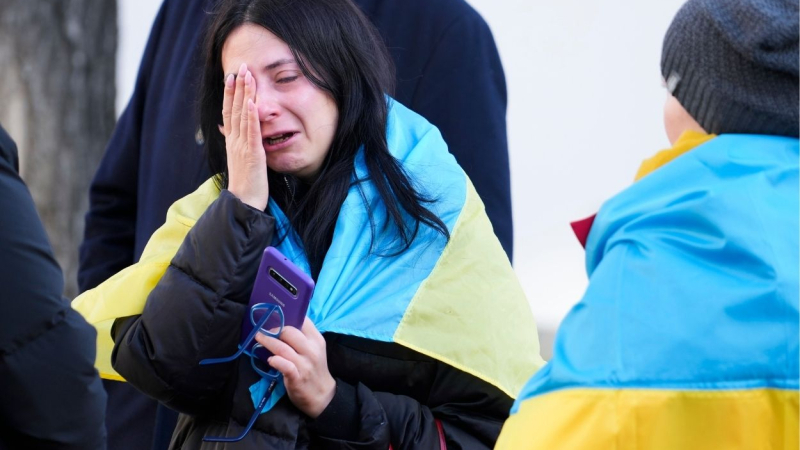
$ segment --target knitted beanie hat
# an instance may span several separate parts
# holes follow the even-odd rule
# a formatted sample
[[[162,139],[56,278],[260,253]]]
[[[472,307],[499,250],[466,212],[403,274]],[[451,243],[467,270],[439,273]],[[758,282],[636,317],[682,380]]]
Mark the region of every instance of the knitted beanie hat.
[[[661,64],[662,75],[670,92],[699,124],[709,133],[742,133],[798,136],[798,104],[800,100],[798,89],[798,33],[799,9],[797,0],[688,0],[678,12],[665,36]]]

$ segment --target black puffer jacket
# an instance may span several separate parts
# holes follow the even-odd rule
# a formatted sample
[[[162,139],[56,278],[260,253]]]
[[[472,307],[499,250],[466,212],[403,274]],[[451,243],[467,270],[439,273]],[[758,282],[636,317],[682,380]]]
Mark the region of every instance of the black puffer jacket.
[[[150,294],[142,315],[120,320],[117,325],[113,361],[115,369],[140,390],[182,413],[170,447],[175,449],[220,448],[289,450],[300,449],[362,449],[367,450],[438,449],[443,436],[448,449],[491,449],[513,400],[496,388],[475,377],[399,345],[334,334],[325,334],[329,368],[338,385],[333,401],[315,421],[303,415],[285,395],[270,412],[260,415],[248,437],[236,444],[204,443],[203,436],[233,436],[239,434],[254,410],[248,388],[259,379],[246,360],[200,367],[200,359],[229,355],[236,351],[240,330],[262,250],[271,242],[274,220],[266,214],[246,206],[224,190],[188,234],[161,281]]]

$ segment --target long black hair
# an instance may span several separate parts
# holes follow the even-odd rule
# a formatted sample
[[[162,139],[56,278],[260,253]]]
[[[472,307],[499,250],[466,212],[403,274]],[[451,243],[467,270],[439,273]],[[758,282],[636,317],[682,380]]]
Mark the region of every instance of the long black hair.
[[[361,191],[370,219],[373,252],[378,234],[395,231],[398,244],[390,253],[397,254],[407,250],[418,235],[421,224],[427,225],[449,239],[448,227],[424,205],[433,202],[417,190],[399,162],[389,152],[386,141],[388,107],[385,95],[393,91],[394,69],[387,51],[375,28],[350,0],[224,0],[217,8],[206,35],[205,62],[200,95],[200,114],[201,130],[206,139],[206,158],[220,188],[226,188],[228,181],[225,139],[217,128],[222,122],[221,109],[224,89],[221,53],[226,39],[239,26],[250,23],[264,27],[287,44],[305,77],[333,98],[338,110],[338,122],[334,138],[317,177],[310,186],[300,186],[304,193],[300,200],[295,198],[296,181],[268,169],[270,196],[284,210],[303,244],[315,279],[318,275],[331,240],[340,209],[354,180],[356,153],[363,146],[368,179],[374,186],[386,209],[387,219],[382,230],[376,230],[372,208]],[[365,180],[355,180],[358,189]]]

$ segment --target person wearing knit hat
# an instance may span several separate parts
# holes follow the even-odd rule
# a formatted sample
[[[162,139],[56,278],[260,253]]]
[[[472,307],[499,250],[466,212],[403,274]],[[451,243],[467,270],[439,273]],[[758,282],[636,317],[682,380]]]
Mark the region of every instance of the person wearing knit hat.
[[[706,132],[717,134],[730,133],[748,133],[798,137],[798,2],[794,0],[771,0],[749,1],[727,0],[688,1],[678,12],[665,36],[661,62],[661,69],[668,90]]]
[[[665,35],[661,66],[667,92],[663,123],[672,147],[643,162],[633,185],[608,200],[596,215],[573,226],[585,248],[589,285],[583,297],[562,322],[555,339],[553,359],[533,376],[518,396],[495,450],[584,449],[649,450],[684,449],[797,449],[800,444],[800,313],[800,201],[798,125],[798,10],[797,0],[689,0],[679,11]]]

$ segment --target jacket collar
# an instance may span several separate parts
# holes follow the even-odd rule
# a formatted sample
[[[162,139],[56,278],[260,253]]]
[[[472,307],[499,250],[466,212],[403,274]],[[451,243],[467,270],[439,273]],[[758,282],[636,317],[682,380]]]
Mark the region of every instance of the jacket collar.
[[[716,137],[714,134],[708,134],[687,130],[679,138],[675,143],[672,148],[660,151],[652,157],[642,162],[638,170],[634,182],[638,181],[642,178],[687,152]],[[570,224],[578,240],[584,248],[593,224],[596,214],[590,217],[572,222]]]
[[[685,153],[717,136],[713,134],[707,134],[689,130],[683,133],[674,144],[672,148],[660,151],[652,157],[643,161],[635,177],[635,181],[637,181]]]

